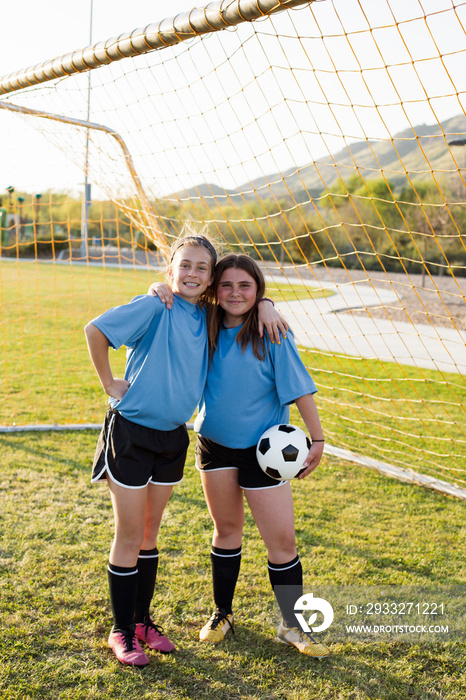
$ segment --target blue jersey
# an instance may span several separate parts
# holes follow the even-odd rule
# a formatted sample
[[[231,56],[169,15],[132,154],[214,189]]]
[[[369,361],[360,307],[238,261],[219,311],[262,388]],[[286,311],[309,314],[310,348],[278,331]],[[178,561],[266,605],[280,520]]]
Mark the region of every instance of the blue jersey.
[[[122,400],[111,398],[109,403],[127,419],[135,423],[160,430],[173,430],[189,420],[198,406],[205,384],[208,362],[207,335],[205,313],[197,306],[174,294],[173,308],[169,311],[159,299],[148,295],[136,297],[128,304],[111,309],[91,322],[108,338],[111,347],[117,349],[123,345],[127,346],[125,378],[131,385]]]
[[[282,340],[280,345],[267,342],[266,358],[263,362],[256,358],[250,345],[243,351],[235,339],[241,327],[220,329],[217,348],[208,372],[206,386],[194,428],[200,435],[226,447],[237,448],[246,448],[256,444],[264,431],[273,425],[289,422],[289,405],[302,396],[315,393],[317,389],[301,359],[292,334],[288,331],[287,338]]]

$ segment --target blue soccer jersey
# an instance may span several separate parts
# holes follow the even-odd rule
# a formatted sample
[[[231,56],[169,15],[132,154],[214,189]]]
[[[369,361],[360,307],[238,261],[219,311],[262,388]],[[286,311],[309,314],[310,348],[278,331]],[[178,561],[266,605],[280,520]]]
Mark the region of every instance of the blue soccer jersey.
[[[265,361],[260,361],[254,355],[250,344],[243,353],[235,338],[241,327],[220,329],[217,348],[208,372],[206,386],[194,428],[200,435],[226,447],[237,448],[246,448],[256,444],[264,431],[272,425],[289,422],[289,405],[302,396],[315,393],[317,389],[301,359],[292,334],[288,331],[287,338],[282,340],[280,345],[268,343]]]
[[[190,303],[175,294],[172,310],[167,310],[165,305],[157,298],[147,295],[136,297],[128,304],[110,309],[91,322],[108,338],[111,347],[117,349],[123,345],[127,346],[125,378],[131,385],[121,401],[110,397],[109,404],[128,420],[141,425],[159,430],[172,430],[189,420],[197,407],[205,385],[208,362],[207,335],[205,313],[196,305]]]

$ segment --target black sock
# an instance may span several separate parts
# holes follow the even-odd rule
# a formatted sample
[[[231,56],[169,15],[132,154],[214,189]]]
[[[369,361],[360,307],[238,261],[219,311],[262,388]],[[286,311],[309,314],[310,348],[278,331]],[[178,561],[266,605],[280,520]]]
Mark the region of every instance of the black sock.
[[[120,567],[109,563],[108,568],[108,579],[110,595],[110,600],[114,623],[113,631],[131,629],[133,624],[138,582],[138,571],[137,567]]]
[[[236,585],[239,573],[241,560],[241,547],[234,549],[224,549],[212,546],[211,557],[214,599],[217,609],[224,611],[228,614],[232,614],[232,604]]]
[[[143,622],[149,615],[149,611],[154,592],[157,573],[159,551],[156,546],[153,550],[140,550],[138,557],[138,569],[139,573],[136,604],[134,620],[136,623]]]
[[[282,564],[274,564],[269,561],[268,566],[269,576],[272,587],[284,621],[287,627],[292,627],[296,626],[296,619],[294,613],[294,604],[303,594],[303,582],[302,567],[298,554],[294,559],[289,562]]]

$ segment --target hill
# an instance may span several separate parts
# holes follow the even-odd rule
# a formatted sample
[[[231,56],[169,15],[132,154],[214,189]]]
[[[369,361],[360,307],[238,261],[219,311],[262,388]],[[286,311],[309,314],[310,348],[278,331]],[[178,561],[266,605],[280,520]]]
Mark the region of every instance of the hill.
[[[454,172],[457,168],[446,144],[457,138],[466,137],[466,116],[458,115],[445,121],[441,124],[419,125],[396,134],[391,140],[368,140],[351,143],[345,148],[334,154],[330,154],[306,165],[258,178],[239,187],[235,190],[227,190],[215,185],[203,184],[178,194],[179,197],[193,197],[214,198],[220,204],[225,196],[234,197],[241,194],[245,198],[269,198],[271,194],[278,198],[289,196],[290,190],[298,201],[307,199],[309,195],[316,197],[325,189],[330,189],[339,178],[346,180],[357,171],[366,179],[375,179],[383,176],[397,187],[403,186],[408,180],[432,180],[432,171],[441,175]],[[458,164],[464,168],[466,163],[466,146],[463,154],[459,154],[460,147],[453,147],[453,152]]]

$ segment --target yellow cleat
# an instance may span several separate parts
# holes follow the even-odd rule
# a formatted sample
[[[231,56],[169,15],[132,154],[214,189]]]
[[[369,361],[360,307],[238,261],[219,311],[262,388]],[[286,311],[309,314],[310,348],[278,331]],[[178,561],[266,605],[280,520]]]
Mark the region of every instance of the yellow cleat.
[[[222,641],[230,629],[233,633],[233,614],[227,614],[223,611],[216,610],[211,617],[205,626],[201,630],[199,635],[200,641],[216,644]]]
[[[316,641],[312,636],[312,635],[294,627],[290,628],[285,627],[282,621],[277,634],[276,640],[280,642],[296,648],[303,654],[316,658],[322,658],[327,656],[330,654],[330,650],[324,645]]]

